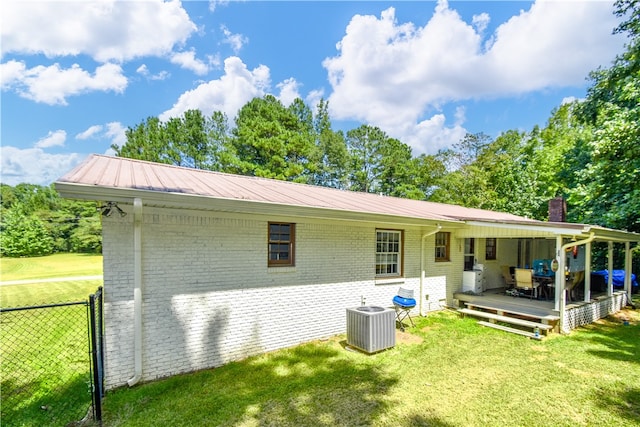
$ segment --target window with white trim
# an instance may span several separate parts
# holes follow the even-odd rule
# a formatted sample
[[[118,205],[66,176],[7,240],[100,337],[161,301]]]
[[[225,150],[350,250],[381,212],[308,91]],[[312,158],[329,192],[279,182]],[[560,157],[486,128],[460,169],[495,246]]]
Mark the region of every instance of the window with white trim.
[[[280,223],[270,222],[268,225],[268,267],[281,266],[294,266],[295,232],[295,224],[291,223]]]
[[[377,277],[398,277],[402,275],[402,241],[403,235],[402,231],[394,230],[376,230],[376,261],[375,265]]]
[[[435,262],[446,262],[450,261],[450,232],[438,232],[435,236]]]

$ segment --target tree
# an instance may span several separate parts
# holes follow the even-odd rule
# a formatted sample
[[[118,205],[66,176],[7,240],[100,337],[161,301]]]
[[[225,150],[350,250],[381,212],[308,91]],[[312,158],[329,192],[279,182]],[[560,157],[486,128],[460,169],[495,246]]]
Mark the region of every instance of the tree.
[[[42,256],[51,254],[53,251],[53,242],[42,222],[37,218],[33,216],[25,217],[17,210],[4,213],[0,227],[0,245],[2,256],[14,257],[27,256]]]
[[[188,110],[180,117],[173,117],[163,123],[156,117],[148,117],[145,121],[126,131],[127,142],[123,146],[111,145],[117,156],[206,170],[220,170],[224,168],[225,157],[221,153],[228,148],[229,131],[226,116],[220,112],[214,112],[211,117],[205,117],[200,110]]]
[[[317,162],[316,171],[312,182],[317,185],[342,189],[348,188],[348,175],[349,157],[344,135],[341,131],[336,132],[332,130],[330,119],[328,112],[328,103],[322,98],[317,106],[317,110],[314,120],[314,134],[316,138],[315,146],[316,144]]]
[[[314,153],[315,148],[312,127],[308,119],[309,115],[301,101],[295,101],[290,108],[286,108],[273,95],[267,95],[263,98],[255,98],[241,108],[236,119],[236,128],[232,131],[230,164],[229,169],[236,173],[300,182],[309,182],[312,176]]]
[[[584,215],[586,221],[614,228],[626,229],[630,231],[640,231],[640,188],[637,183],[640,170],[640,113],[638,107],[640,103],[640,4],[635,0],[618,0],[615,4],[615,14],[619,17],[625,19],[613,32],[618,33],[626,33],[629,39],[625,52],[617,56],[610,68],[596,70],[589,75],[592,83],[581,111],[582,119],[596,128],[590,145],[591,161],[584,173],[584,205],[590,208]]]

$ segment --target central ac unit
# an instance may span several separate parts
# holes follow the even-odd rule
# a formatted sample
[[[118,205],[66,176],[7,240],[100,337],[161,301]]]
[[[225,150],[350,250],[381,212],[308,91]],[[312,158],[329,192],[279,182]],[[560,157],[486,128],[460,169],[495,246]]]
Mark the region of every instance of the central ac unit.
[[[372,353],[396,346],[395,345],[395,318],[396,314],[394,310],[375,306],[363,306],[347,309],[347,341],[348,345],[355,347],[368,353]]]

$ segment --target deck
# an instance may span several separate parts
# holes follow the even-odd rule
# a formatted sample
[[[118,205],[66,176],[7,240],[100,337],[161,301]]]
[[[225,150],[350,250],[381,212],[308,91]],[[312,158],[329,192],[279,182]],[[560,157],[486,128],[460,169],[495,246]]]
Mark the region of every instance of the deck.
[[[559,332],[560,313],[554,307],[554,301],[532,299],[525,297],[515,297],[504,294],[504,289],[491,289],[480,294],[454,293],[454,303],[462,315],[466,314],[485,319],[497,325],[496,328],[505,330],[504,326],[498,325],[498,322],[510,324],[531,329],[538,329],[544,332],[551,330]],[[564,318],[564,333],[592,322],[620,310],[627,302],[626,293],[622,291],[615,291],[611,296],[603,295],[593,296],[590,302],[579,301],[566,303]],[[520,333],[516,329],[509,332]],[[488,327],[485,321],[480,323]]]

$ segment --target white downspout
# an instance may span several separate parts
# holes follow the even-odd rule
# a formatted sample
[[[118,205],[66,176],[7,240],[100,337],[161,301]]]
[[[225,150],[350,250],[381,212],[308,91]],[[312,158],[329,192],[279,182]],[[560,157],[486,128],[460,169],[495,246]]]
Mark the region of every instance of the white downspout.
[[[133,206],[134,220],[134,376],[126,382],[131,387],[138,383],[142,377],[142,267],[141,263],[142,259],[142,235],[141,231],[142,225],[142,202],[140,198],[135,198]]]
[[[423,285],[424,287],[425,265],[425,254],[424,243],[426,238],[439,232],[442,228],[441,224],[436,224],[436,229],[425,234],[421,238],[421,246],[420,261],[421,259],[420,267],[421,265],[420,272],[421,276],[420,277],[420,315],[425,317],[426,313],[424,310],[425,303],[424,302],[424,292]]]
[[[564,318],[566,306],[566,291],[565,293],[566,281],[564,271],[566,252],[568,249],[585,244],[590,243],[595,240],[595,233],[592,232],[588,238],[578,241],[568,243],[562,246],[560,250],[559,271],[560,274],[556,274],[556,288],[561,290],[556,295],[560,297],[559,311],[560,317],[560,331],[564,333],[565,329]]]

